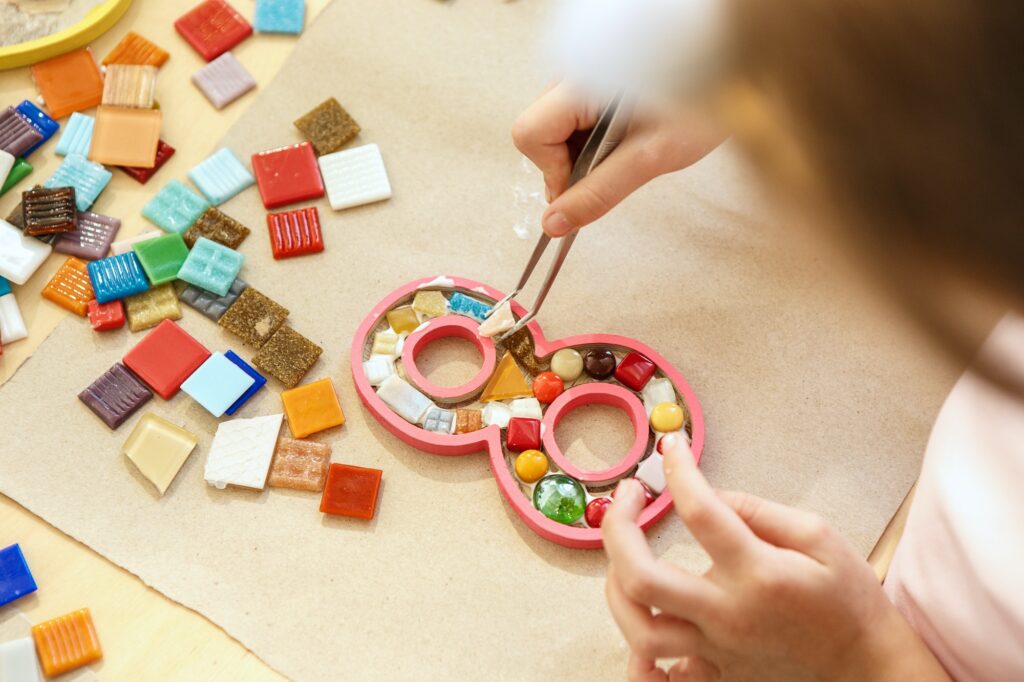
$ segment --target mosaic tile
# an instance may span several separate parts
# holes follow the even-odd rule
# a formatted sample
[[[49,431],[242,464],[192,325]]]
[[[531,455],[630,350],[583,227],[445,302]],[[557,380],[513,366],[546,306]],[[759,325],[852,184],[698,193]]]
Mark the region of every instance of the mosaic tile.
[[[142,293],[123,299],[130,332],[142,331],[154,327],[165,320],[179,320],[182,316],[177,295],[172,284],[162,284]]]
[[[236,278],[232,284],[227,294],[220,296],[194,285],[188,285],[179,292],[179,299],[198,311],[212,321],[218,322],[246,289],[248,285],[243,281]]]
[[[95,123],[95,117],[77,112],[73,112],[66,123],[63,132],[60,137],[55,148],[55,153],[60,156],[65,156],[69,154],[78,154],[84,156],[88,155]]]
[[[256,87],[256,81],[245,68],[230,52],[226,52],[192,75],[192,81],[216,109],[221,109]]]
[[[157,74],[157,68],[153,66],[121,64],[112,64],[107,67],[104,79],[104,86],[101,103],[106,106],[149,109],[153,107],[155,94]]]
[[[69,257],[61,266],[43,289],[41,293],[44,298],[70,311],[83,317],[87,315],[89,301],[93,300],[94,296],[88,272],[86,262],[74,257]]]
[[[194,184],[214,206],[222,204],[253,184],[255,180],[248,170],[228,148],[222,148],[188,171],[188,177]]]
[[[120,363],[116,363],[79,394],[78,398],[101,420],[111,429],[115,430],[152,398],[152,393],[145,384]]]
[[[137,33],[130,30],[102,61],[102,65],[121,64],[129,64],[146,65],[158,67],[163,65],[169,57],[169,53]]]
[[[154,159],[152,167],[117,166],[117,167],[141,184],[145,184],[175,153],[175,149],[162,140],[158,140]]]
[[[322,353],[322,348],[297,332],[287,325],[283,325],[276,331],[257,353],[253,360],[253,364],[256,368],[280,381],[287,388],[294,387],[301,381],[316,362]]]
[[[278,441],[268,477],[267,484],[272,487],[319,492],[323,490],[330,463],[331,445],[324,443],[281,437]]]
[[[145,478],[155,486],[161,495],[164,494],[199,441],[194,434],[165,419],[148,412],[140,419],[124,444],[123,452]]]
[[[265,486],[282,421],[283,415],[278,414],[247,419],[234,419],[220,423],[210,448],[203,476],[207,483],[220,489],[230,485],[262,490]]]
[[[281,213],[271,213],[267,215],[267,221],[273,257],[279,259],[320,252],[324,251],[324,246],[317,208],[315,206]]]
[[[237,248],[251,232],[248,228],[215,207],[209,207],[184,234],[185,243],[191,248],[199,237],[205,237],[233,249]]]
[[[221,244],[205,238],[198,238],[176,276],[181,280],[212,292],[220,296],[227,295],[241,268],[244,258],[242,254]]]
[[[19,114],[14,107],[9,106],[0,112],[0,149],[9,153],[16,158],[23,155],[38,143],[42,141],[43,136],[26,118]]]
[[[77,154],[69,154],[54,173],[44,184],[45,188],[68,187],[74,187],[76,195],[76,203],[78,210],[83,211],[88,210],[106,187],[112,177],[112,173],[104,168],[101,164],[92,162]]]
[[[376,144],[369,144],[358,147],[336,152],[319,157],[319,166],[330,205],[334,211],[384,200],[392,196],[391,187],[379,148]]]
[[[178,180],[171,180],[143,207],[142,213],[145,218],[165,231],[181,233],[187,230],[210,205],[205,200]]]
[[[311,143],[317,155],[323,155],[338,151],[354,138],[361,130],[358,124],[339,103],[333,96],[294,122],[294,124]]]
[[[53,119],[60,119],[74,112],[84,110],[98,105],[102,99],[103,79],[98,67],[89,49],[83,48],[34,64],[31,68],[31,73],[49,114]]]
[[[254,288],[250,286],[243,290],[235,302],[222,314],[218,321],[221,326],[241,339],[247,346],[260,349],[281,326],[289,314],[288,310]]]

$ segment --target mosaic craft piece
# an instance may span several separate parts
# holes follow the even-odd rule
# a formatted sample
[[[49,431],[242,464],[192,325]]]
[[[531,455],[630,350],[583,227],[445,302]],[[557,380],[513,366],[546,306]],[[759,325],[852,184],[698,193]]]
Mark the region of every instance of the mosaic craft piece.
[[[220,352],[215,352],[182,384],[181,389],[215,417],[220,418],[254,383],[254,378]]]
[[[158,285],[170,282],[176,279],[178,272],[188,256],[189,250],[180,234],[176,233],[168,233],[152,239],[135,243],[132,248],[149,280],[152,285]]]
[[[167,183],[142,209],[143,216],[166,232],[184,233],[210,205],[201,197],[186,186],[180,181],[175,179]]]
[[[47,677],[53,677],[79,668],[102,658],[102,650],[88,609],[82,609],[36,625],[32,629],[32,635],[40,662]]]
[[[109,331],[119,329],[123,327],[125,323],[125,313],[123,303],[119,300],[112,301],[102,304],[94,299],[88,303],[88,315],[92,328],[96,331]]]
[[[68,232],[75,230],[77,226],[77,217],[75,189],[67,187],[61,187],[52,189],[36,188],[22,193],[23,232],[30,236]]]
[[[9,282],[4,278],[0,276],[0,297],[11,293],[12,289]]]
[[[204,472],[204,477],[207,483],[221,490],[230,485],[262,490],[266,482],[283,418],[282,413],[248,419],[236,419],[220,423],[211,445]]]
[[[483,322],[491,309],[491,306],[476,299],[457,291],[453,293],[449,300],[448,306],[452,313],[471,317],[479,322]]]
[[[34,167],[22,158],[16,158],[14,163],[5,180],[0,185],[0,197],[13,188],[30,174]]]
[[[124,254],[97,260],[88,263],[88,272],[96,299],[100,303],[121,299],[141,293],[149,289],[149,283],[136,256],[132,251]]]
[[[252,167],[264,206],[269,209],[324,196],[324,186],[312,146],[307,142],[296,144],[253,154],[251,158]]]
[[[398,334],[408,334],[415,330],[420,324],[418,316],[411,306],[403,306],[387,312],[386,318],[391,329]]]
[[[70,311],[83,317],[87,315],[89,301],[93,300],[94,296],[89,276],[87,270],[87,263],[75,257],[69,257],[61,266],[41,292],[44,298]]]
[[[295,438],[302,438],[327,429],[343,425],[345,420],[333,383],[329,377],[282,392],[281,399],[290,431]]]
[[[152,393],[146,385],[120,363],[116,363],[79,394],[78,398],[101,420],[112,430],[115,430],[152,398]]]
[[[230,52],[226,52],[192,75],[192,81],[216,109],[221,109],[256,87],[256,81],[244,67]]]
[[[164,284],[154,287],[143,293],[128,297],[123,300],[130,332],[142,331],[153,327],[165,320],[179,320],[182,316],[177,295],[172,284]]]
[[[300,34],[303,30],[305,15],[305,0],[256,0],[253,25],[257,32],[270,33]]]
[[[502,339],[502,343],[513,357],[519,366],[532,376],[536,376],[548,369],[550,363],[536,356],[532,334],[524,328],[509,336]]]
[[[228,293],[240,270],[244,259],[243,255],[236,251],[206,238],[199,238],[193,246],[178,273],[178,279],[221,296]]]
[[[0,276],[16,284],[24,284],[45,260],[52,250],[50,245],[37,240],[23,234],[22,230],[4,220],[0,220]]]
[[[100,106],[98,110],[90,147],[89,158],[94,161],[110,165],[141,168],[152,167],[155,163],[156,156],[162,122],[162,112],[155,109],[138,109],[107,106]]]
[[[238,159],[230,149],[222,148],[188,171],[188,177],[213,205],[217,206],[225,202],[253,184],[255,180],[250,172]]]
[[[94,117],[74,111],[66,123],[64,130],[59,139],[55,148],[55,153],[60,156],[65,156],[69,154],[78,154],[87,157],[90,147],[95,121]]]
[[[317,208],[315,206],[281,213],[271,213],[267,215],[267,220],[273,257],[279,259],[320,252],[324,250],[323,240]]]
[[[102,99],[103,79],[95,60],[87,47],[69,52],[54,58],[35,64],[31,68],[31,73],[49,114],[53,119],[60,119],[74,112],[84,110],[98,105]]]
[[[320,509],[321,513],[364,519],[368,520],[374,518],[382,475],[382,470],[335,463],[330,465],[321,501]]]
[[[0,150],[0,184],[5,183],[8,177],[10,172],[13,168],[16,160],[15,157],[6,151]]]
[[[13,293],[8,293],[0,296],[0,344],[5,345],[28,337],[28,332],[15,297]]]
[[[418,291],[413,299],[412,306],[413,311],[422,319],[429,319],[446,315],[448,312],[448,302],[444,295],[438,291]]]
[[[156,151],[152,167],[143,167],[119,166],[120,169],[141,184],[145,184],[171,157],[175,153],[175,149],[162,140],[158,140]]]
[[[6,680],[10,679],[19,682],[41,682],[43,678],[36,654],[35,645],[30,636],[20,638],[0,643],[0,679]]]
[[[372,386],[379,386],[389,377],[395,374],[395,367],[392,357],[379,355],[371,355],[369,359],[363,362],[363,371]]]
[[[60,129],[60,124],[29,100],[23,100],[16,108],[17,112],[22,116],[39,132],[42,138],[22,153],[21,157],[26,157],[37,149],[54,135]]]
[[[395,372],[377,386],[367,374],[368,360],[389,312],[408,306],[410,298],[425,288],[444,294],[452,311],[476,312],[465,301],[472,300],[482,305],[504,298],[502,291],[459,277],[416,280],[398,289],[377,304],[357,329],[351,350],[351,369],[358,394],[378,422],[406,443],[432,454],[453,455],[485,451],[502,495],[523,522],[542,537],[568,547],[591,548],[602,546],[600,521],[617,481],[635,475],[646,487],[650,501],[638,517],[638,525],[645,530],[670,510],[673,501],[660,476],[661,461],[656,449],[664,428],[681,434],[691,441],[695,459],[700,458],[705,436],[703,416],[696,396],[679,372],[662,356],[649,347],[626,337],[592,334],[548,342],[535,320],[525,327],[533,339],[522,348],[532,347],[537,363],[552,366],[534,377],[526,375],[511,352],[460,389],[453,432],[448,429],[447,389],[431,383],[415,370],[415,353],[425,341],[464,335],[466,325],[476,328],[474,321],[458,314],[427,318],[405,341],[404,350],[396,356],[380,355],[395,365]],[[564,455],[554,437],[559,421],[573,409],[597,403],[624,410],[635,432],[632,444],[618,463],[598,471],[579,468]],[[477,335],[474,342],[484,355],[496,356],[495,341]],[[513,300],[511,311],[517,320],[528,312]],[[666,398],[655,406],[649,416],[645,401]],[[398,376],[397,369],[416,381],[407,381]]]
[[[123,364],[141,379],[156,393],[166,400],[171,399],[177,392],[181,385],[210,355],[209,351],[173,321],[166,320],[162,322],[129,351],[122,360]]]
[[[164,494],[199,441],[195,435],[171,422],[151,413],[146,413],[138,422],[123,446],[123,452],[143,476],[153,484],[161,495]]]
[[[264,346],[269,339],[282,325],[289,314],[288,310],[251,286],[244,289],[233,304],[219,317],[218,324],[238,337],[248,346],[258,349]]]
[[[106,170],[101,164],[92,162],[77,154],[69,154],[54,173],[44,184],[45,188],[71,187],[75,188],[77,210],[84,211],[88,210],[108,184],[112,176],[111,172]]]
[[[157,68],[153,66],[121,64],[112,64],[107,67],[104,79],[104,87],[101,102],[104,106],[150,109],[154,106],[157,72]]]
[[[331,449],[330,444],[282,437],[278,440],[267,481],[267,486],[315,492],[321,492],[324,487],[330,463]]]
[[[248,285],[243,281],[236,278],[232,284],[227,294],[220,296],[201,288],[191,285],[186,286],[179,294],[179,299],[198,311],[206,317],[217,323],[225,313],[235,302],[246,289]]]
[[[252,34],[252,28],[247,21],[224,0],[205,0],[175,21],[174,26],[178,33],[207,61],[212,60],[233,47]]]
[[[169,53],[134,31],[129,31],[102,61],[102,65],[121,64],[145,65],[159,67],[163,65],[169,57]]]
[[[390,184],[379,148],[375,143],[362,146],[325,155],[319,158],[319,164],[330,205],[334,211],[384,200],[393,196]]]
[[[266,378],[252,367],[240,357],[229,349],[224,356],[253,379],[253,383],[225,412],[228,416],[233,415],[266,384]]]
[[[153,239],[159,237],[165,233],[158,230],[151,230],[124,239],[115,241],[111,245],[110,250],[113,255],[120,255],[126,253],[133,252],[134,244]]]
[[[337,152],[362,131],[358,124],[339,103],[333,96],[309,112],[295,121],[294,124],[313,146],[317,156]]]
[[[0,607],[10,603],[37,590],[37,586],[19,544],[14,544],[0,550]]]
[[[184,234],[186,244],[191,248],[199,237],[205,237],[233,249],[237,249],[244,240],[251,233],[248,228],[215,207],[209,207]]]
[[[19,114],[15,108],[9,106],[0,113],[0,150],[7,152],[16,158],[23,155],[34,146],[42,141],[42,135],[29,121]]]
[[[11,225],[16,227],[19,231],[23,230],[24,226],[22,206],[20,200],[19,203],[13,207],[6,218],[6,221]],[[43,236],[38,238],[45,241],[49,236]],[[42,187],[38,185],[35,187]]]
[[[259,350],[253,359],[253,365],[258,369],[281,382],[287,388],[292,388],[301,381],[316,362],[322,353],[322,348],[303,336],[287,325],[282,325]]]

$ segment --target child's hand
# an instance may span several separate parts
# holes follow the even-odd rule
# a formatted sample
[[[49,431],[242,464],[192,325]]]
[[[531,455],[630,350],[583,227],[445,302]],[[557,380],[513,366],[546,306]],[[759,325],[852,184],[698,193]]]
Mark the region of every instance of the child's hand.
[[[664,467],[677,512],[710,556],[714,566],[701,577],[655,559],[635,521],[645,502],[637,482],[623,481],[603,522],[604,542],[610,561],[606,590],[610,608],[631,649],[629,679],[646,681],[765,680],[873,680],[949,680],[941,667],[886,598],[870,568],[842,536],[815,515],[741,493],[715,492],[697,469],[685,440],[672,434],[664,440]],[[654,665],[657,658],[682,659],[666,673]]]
[[[566,142],[575,131],[593,128],[601,110],[593,103],[587,103],[565,83],[559,83],[548,90],[516,119],[512,132],[514,143],[543,173],[550,205],[542,217],[542,228],[551,236],[562,236],[599,218],[638,188],[659,175],[687,167],[703,157],[721,141],[721,135],[698,125],[696,117],[676,112],[672,114],[636,113],[626,136],[617,149],[588,176],[566,191],[571,171],[570,153]]]

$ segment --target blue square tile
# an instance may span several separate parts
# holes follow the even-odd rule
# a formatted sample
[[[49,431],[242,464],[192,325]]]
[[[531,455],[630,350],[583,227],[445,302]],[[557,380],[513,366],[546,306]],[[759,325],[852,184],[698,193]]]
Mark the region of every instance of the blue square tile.
[[[12,290],[8,281],[4,278],[0,276],[0,296],[2,296],[11,293]]]
[[[303,30],[305,14],[305,0],[256,0],[253,24],[255,31],[263,33],[282,33],[299,34]]]
[[[142,209],[143,216],[165,231],[183,233],[210,207],[209,203],[178,180],[172,180],[159,191]]]
[[[240,396],[254,384],[254,378],[220,352],[215,352],[191,375],[181,384],[181,389],[206,409],[215,417],[219,417],[240,398]]]
[[[97,302],[102,304],[110,301],[124,298],[147,291],[149,287],[149,283],[141,264],[134,251],[94,261],[88,263],[87,269]]]
[[[60,127],[60,124],[29,100],[25,100],[15,108],[43,137],[23,153],[22,158],[27,157],[53,136]]]
[[[64,160],[53,175],[44,184],[45,188],[74,187],[76,191],[76,204],[79,211],[85,211],[89,209],[112,178],[112,173],[108,171],[100,164],[89,161],[81,154],[69,154]]]
[[[37,586],[19,545],[15,544],[0,550],[0,607],[37,590]]]
[[[236,156],[227,148],[222,148],[193,168],[188,173],[188,177],[213,205],[218,206],[252,185],[255,181],[254,177]]]
[[[70,154],[79,154],[87,157],[90,149],[95,120],[92,116],[74,112],[67,122],[64,130],[59,139],[55,148],[55,154],[63,156]]]
[[[178,279],[221,296],[227,295],[241,268],[244,258],[242,254],[221,244],[201,236],[195,243],[177,275]]]
[[[233,415],[256,393],[266,384],[267,379],[231,350],[229,350],[225,353],[225,357],[236,365],[254,379],[254,383],[224,412],[228,415]]]

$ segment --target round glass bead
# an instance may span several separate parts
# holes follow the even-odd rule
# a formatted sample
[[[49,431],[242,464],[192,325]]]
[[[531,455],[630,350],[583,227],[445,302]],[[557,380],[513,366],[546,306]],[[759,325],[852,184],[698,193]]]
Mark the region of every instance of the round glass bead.
[[[532,388],[534,395],[541,404],[550,404],[559,395],[564,391],[564,383],[562,378],[553,372],[543,372],[534,378]]]
[[[548,518],[563,524],[573,524],[584,516],[586,505],[586,496],[582,485],[574,479],[562,474],[555,474],[543,478],[536,484],[533,494],[533,502],[535,507]]]
[[[552,371],[556,374],[564,381],[568,382],[575,381],[581,374],[583,370],[583,359],[579,352],[571,348],[565,348],[556,352],[553,356],[550,365]]]
[[[677,431],[682,428],[684,421],[684,413],[682,408],[676,403],[671,403],[667,402],[656,405],[653,409],[650,416],[650,422],[653,430],[662,433]]]
[[[594,529],[600,527],[606,512],[612,501],[609,497],[599,497],[592,500],[587,504],[585,512],[585,518],[587,525]]]
[[[588,375],[593,378],[599,380],[607,379],[614,374],[616,366],[616,359],[612,351],[606,348],[595,348],[588,351],[583,358],[584,368]]]
[[[546,474],[548,470],[548,461],[546,456],[539,450],[532,449],[521,452],[516,458],[514,465],[516,474],[524,483],[532,483],[538,480]]]

